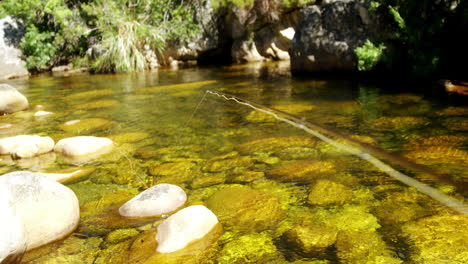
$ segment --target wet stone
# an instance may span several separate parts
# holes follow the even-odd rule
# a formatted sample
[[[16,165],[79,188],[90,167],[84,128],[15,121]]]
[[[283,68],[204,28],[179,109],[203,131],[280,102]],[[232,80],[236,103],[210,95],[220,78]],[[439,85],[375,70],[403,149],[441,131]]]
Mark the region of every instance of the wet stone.
[[[278,199],[268,193],[256,190],[246,187],[234,187],[220,190],[216,192],[210,197],[206,201],[207,206],[217,215],[220,221],[226,229],[235,229],[245,231],[260,231],[274,227],[279,221],[282,215],[282,210]]]
[[[334,205],[340,205],[351,201],[352,197],[352,193],[350,189],[344,185],[330,181],[326,180],[318,180],[311,188],[311,190],[309,194],[308,203],[312,205],[317,205],[324,206],[336,204]]]
[[[313,181],[319,178],[325,178],[335,173],[336,173],[335,164],[329,161],[309,160],[300,161],[287,163],[267,172],[267,177],[283,181],[293,181],[308,182]]]
[[[101,118],[89,118],[85,119],[77,120],[72,120],[58,126],[61,130],[72,133],[77,134],[88,134],[107,129],[113,126],[114,122]]]
[[[283,235],[283,239],[297,251],[300,255],[307,255],[312,254],[316,252],[323,251],[334,244],[336,240],[338,232],[336,230],[324,227],[325,226],[316,226],[308,224],[300,224],[302,225],[297,225],[287,231]]]

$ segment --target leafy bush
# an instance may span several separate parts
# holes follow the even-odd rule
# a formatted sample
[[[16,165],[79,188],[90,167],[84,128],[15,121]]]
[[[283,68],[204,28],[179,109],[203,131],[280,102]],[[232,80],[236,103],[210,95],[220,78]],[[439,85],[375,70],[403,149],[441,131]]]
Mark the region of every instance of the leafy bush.
[[[367,40],[364,44],[364,45],[360,47],[355,49],[354,51],[358,59],[358,70],[361,71],[369,71],[373,70],[378,63],[379,63],[382,58],[382,55],[383,51],[386,47],[382,44],[380,44],[377,48],[371,41]]]
[[[54,32],[40,32],[32,23],[27,29],[26,33],[24,37],[20,43],[20,47],[26,57],[26,67],[31,70],[38,70],[49,62],[56,52],[57,48],[51,43],[54,38],[55,34]]]

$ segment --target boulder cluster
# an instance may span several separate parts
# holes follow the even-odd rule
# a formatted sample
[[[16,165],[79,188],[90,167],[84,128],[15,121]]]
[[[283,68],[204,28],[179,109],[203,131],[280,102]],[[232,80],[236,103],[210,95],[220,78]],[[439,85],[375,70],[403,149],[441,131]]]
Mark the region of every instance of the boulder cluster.
[[[27,171],[18,171],[5,174],[0,176],[0,209],[2,213],[0,220],[0,262],[11,263],[19,262],[25,251],[65,238],[77,228],[80,222],[80,203],[76,195],[71,189],[60,183],[74,177],[78,174],[86,173],[86,168],[70,173],[35,173]],[[158,184],[146,190],[124,204],[118,209],[119,214],[130,222],[132,218],[157,217],[167,217],[167,214],[174,213],[166,219],[158,226],[155,238],[159,244],[155,252],[168,253],[180,250],[192,242],[203,237],[218,225],[218,219],[209,209],[202,205],[194,205],[181,209],[187,201],[187,196],[184,190],[176,185],[168,184]],[[0,157],[8,155],[13,159],[26,159],[52,152],[64,156],[66,161],[80,165],[111,151],[113,146],[113,141],[107,138],[90,136],[79,136],[61,139],[56,144],[51,137],[35,135],[17,135],[0,139]],[[0,113],[9,114],[27,109],[29,105],[27,99],[13,87],[5,84],[0,84]],[[81,121],[75,119],[73,123],[67,122],[62,126],[70,126]],[[38,116],[44,116],[42,111]]]

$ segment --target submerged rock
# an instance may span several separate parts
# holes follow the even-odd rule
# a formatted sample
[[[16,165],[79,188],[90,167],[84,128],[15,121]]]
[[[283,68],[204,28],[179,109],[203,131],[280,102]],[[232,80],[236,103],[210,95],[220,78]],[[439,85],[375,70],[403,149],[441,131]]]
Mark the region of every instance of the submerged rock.
[[[301,181],[299,182],[308,181],[313,181],[319,178],[325,178],[335,173],[336,173],[335,164],[332,162],[327,161],[311,160],[305,160],[303,161],[293,162],[280,166],[277,168],[267,172],[268,177],[283,181]]]
[[[157,229],[156,239],[158,242],[157,252],[164,253],[168,253],[176,251],[185,247],[190,243],[203,237],[211,231],[218,223],[217,217],[209,209],[202,205],[195,205],[183,209],[172,215],[160,224]]]
[[[110,139],[101,137],[85,136],[77,136],[79,137],[66,138],[58,141],[54,149],[54,151],[62,153],[68,156],[82,156],[98,152],[104,151],[108,149],[109,151],[113,143]]]
[[[128,217],[138,217],[157,216],[171,212],[177,209],[185,203],[187,199],[186,194],[183,189],[175,185],[167,184],[158,184],[146,190],[127,202],[119,208],[120,215]]]
[[[308,203],[312,205],[318,205],[325,206],[329,205],[336,204],[340,205],[349,202],[352,198],[352,193],[349,188],[342,184],[326,180],[318,180],[315,184],[311,189],[309,196]]]
[[[46,116],[54,113],[50,112],[44,111],[38,111],[32,116],[37,117],[41,117]]]
[[[344,263],[379,263],[398,264],[403,262],[396,254],[392,252],[377,232],[373,231],[361,231],[349,230],[338,234],[336,245],[338,258]]]
[[[267,193],[246,187],[234,187],[220,190],[215,193],[209,198],[206,201],[207,206],[217,215],[221,223],[227,228],[245,231],[262,231],[273,227],[280,221],[282,214],[281,206],[277,198]]]
[[[54,148],[54,141],[49,137],[42,137],[35,135],[21,135],[17,136],[0,139],[0,155],[4,155],[9,154],[16,158],[25,158],[32,157],[36,155],[44,153],[49,152]]]
[[[21,261],[22,253],[26,250],[26,238],[24,232],[24,228],[23,224],[21,220],[16,213],[15,209],[10,205],[9,200],[9,191],[6,186],[0,185],[0,211],[2,212],[2,216],[0,218],[0,263],[4,263],[4,259],[6,263],[17,263],[13,260]]]
[[[44,176],[25,171],[19,171],[6,174],[0,177],[0,185],[8,189],[9,193],[9,203],[16,208],[17,214],[23,223],[25,232],[27,249],[31,249],[65,237],[73,231],[77,226],[79,222],[80,216],[78,200],[74,192],[65,186],[54,181]]]
[[[468,231],[468,217],[465,215],[449,214],[441,214],[406,223],[402,228],[402,236],[406,238],[410,246],[410,254],[411,261],[415,263],[440,264],[463,263],[468,263]]]
[[[323,251],[334,244],[336,240],[337,236],[337,230],[331,228],[327,228],[323,226],[316,226],[308,224],[300,224],[302,225],[297,225],[287,231],[283,235],[285,241],[295,249],[299,254],[303,255],[307,255],[312,254],[316,252]]]
[[[227,243],[220,252],[217,260],[219,264],[232,264],[255,263],[276,263],[274,261],[281,257],[276,247],[273,242],[273,238],[264,233],[253,233],[251,234],[245,235]]]
[[[65,122],[65,123],[58,126],[60,129],[70,133],[81,134],[87,133],[87,134],[91,133],[112,127],[114,124],[114,122],[101,118],[86,118],[88,119],[76,120],[72,120]]]
[[[90,110],[106,108],[117,107],[120,105],[117,101],[113,100],[97,100],[99,101],[95,101],[87,103],[82,104],[75,106],[78,109]]]

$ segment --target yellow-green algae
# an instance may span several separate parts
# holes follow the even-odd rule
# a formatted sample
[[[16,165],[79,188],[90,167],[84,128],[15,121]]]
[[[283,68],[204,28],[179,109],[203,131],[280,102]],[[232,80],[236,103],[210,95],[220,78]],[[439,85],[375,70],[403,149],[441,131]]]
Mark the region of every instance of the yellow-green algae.
[[[253,166],[254,164],[252,158],[249,156],[233,156],[235,157],[225,159],[219,158],[215,158],[211,160],[207,161],[207,162],[203,168],[204,171],[213,172],[218,172],[232,170],[235,172],[241,172]]]
[[[338,234],[337,230],[332,228],[307,223],[305,224],[296,225],[284,233],[284,239],[287,244],[296,252],[301,255],[307,255],[326,250],[326,249],[334,244],[336,240]]]
[[[319,205],[324,206],[336,204],[338,205],[346,203],[350,201],[352,197],[352,193],[350,189],[342,184],[333,182],[328,180],[318,180],[313,186],[310,191],[308,199],[308,203],[312,205]]]
[[[150,87],[142,88],[135,91],[138,93],[146,93],[157,92],[180,91],[188,90],[192,89],[194,90],[211,84],[215,84],[219,81],[213,80],[205,80],[207,81],[192,82],[176,84],[165,85]]]
[[[413,139],[411,140],[406,144],[404,146],[406,149],[411,150],[423,148],[431,146],[455,147],[463,145],[464,145],[466,141],[467,143],[468,137],[462,136],[444,135],[440,135],[442,136],[438,136],[423,138]]]
[[[88,134],[92,133],[106,129],[111,128],[115,123],[112,121],[107,120],[102,118],[85,118],[87,119],[82,119],[77,122],[75,122],[71,124],[60,124],[58,127],[66,132],[77,134]]]
[[[127,228],[129,229],[118,229],[111,232],[106,236],[105,241],[106,242],[110,244],[117,244],[121,242],[131,238],[139,234],[139,233],[136,229],[132,228]]]
[[[445,213],[420,219],[413,222],[409,222],[403,225],[401,236],[407,239],[410,246],[410,260],[415,263],[436,264],[443,264],[468,263],[468,216],[462,215]]]
[[[149,133],[141,132],[126,132],[128,133],[124,133],[112,134],[109,138],[114,142],[119,143],[123,143],[138,142],[151,136],[150,135]]]
[[[271,115],[257,110],[252,110],[245,118],[246,120],[252,122],[259,123],[278,122],[279,122],[275,117]]]
[[[282,257],[275,246],[271,237],[265,233],[254,233],[241,236],[225,244],[220,251],[217,259],[217,263],[222,264],[231,264],[254,263],[268,263]]]
[[[233,187],[219,190],[206,200],[207,207],[217,216],[219,220],[227,230],[234,229],[246,232],[261,231],[274,227],[280,220],[282,216],[282,211],[280,203],[277,198],[265,192],[252,189],[248,187]]]
[[[335,163],[329,161],[311,160],[302,160],[304,161],[299,161],[287,163],[267,172],[267,176],[271,178],[283,181],[302,181],[309,182],[317,179],[326,177],[332,174],[336,173]]]
[[[99,90],[93,90],[84,92],[76,93],[70,95],[66,97],[66,99],[71,100],[95,99],[95,98],[111,96],[111,95],[115,94],[115,91],[108,89],[101,89]]]
[[[296,136],[292,137],[274,137],[262,139],[255,140],[235,146],[236,150],[242,153],[267,152],[271,152],[274,153],[288,147],[313,147],[316,145],[317,141],[311,137],[305,137]]]
[[[418,117],[405,116],[401,117],[381,117],[377,119],[367,121],[367,124],[370,128],[379,131],[405,130],[427,125],[430,123],[428,119],[423,117]]]
[[[386,244],[378,233],[374,231],[364,231],[346,230],[348,231],[343,231],[338,234],[336,245],[338,258],[344,263],[350,263],[389,264],[398,264],[403,262]]]
[[[165,163],[155,166],[149,167],[149,173],[154,176],[157,176],[157,178],[153,178],[153,184],[160,183],[164,183],[179,184],[192,181],[196,176],[201,175],[200,169],[197,164],[191,161],[182,161],[178,162],[173,162]]]
[[[74,106],[76,109],[89,110],[99,109],[106,108],[117,107],[121,105],[116,101],[114,100],[98,100],[96,101],[81,104]]]
[[[468,152],[458,149],[449,147],[441,146],[433,146],[422,149],[414,150],[404,156],[410,159],[414,160],[419,163],[425,164],[442,163],[466,163],[468,160]]]
[[[225,175],[220,173],[216,173],[218,174],[203,174],[199,176],[194,179],[193,180],[191,184],[191,188],[194,189],[211,186],[214,185],[223,184],[225,181]]]

